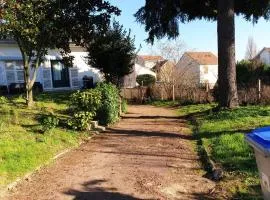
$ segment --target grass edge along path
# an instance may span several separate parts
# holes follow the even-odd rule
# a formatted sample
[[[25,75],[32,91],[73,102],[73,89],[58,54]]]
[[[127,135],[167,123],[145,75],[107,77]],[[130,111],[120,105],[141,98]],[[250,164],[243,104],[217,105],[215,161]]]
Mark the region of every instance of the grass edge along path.
[[[42,127],[39,121],[40,116],[43,116],[52,113],[61,121],[65,121],[68,117],[67,106],[70,93],[64,92],[66,93],[43,93],[37,96],[35,107],[31,109],[25,107],[23,98],[19,96],[12,97],[6,102],[2,101],[0,105],[0,190],[5,190],[8,185],[41,167],[52,162],[52,158],[65,150],[74,148],[80,145],[80,143],[88,138],[89,134],[85,132],[79,132],[68,129],[60,125],[45,133],[41,133],[40,131]]]
[[[195,105],[178,106],[178,112],[179,116],[188,119],[193,130],[194,137],[197,141],[197,151],[200,152],[203,148],[213,161],[224,170],[224,178],[218,182],[215,194],[217,199],[246,199],[251,200],[262,199],[261,191],[257,167],[253,151],[244,140],[244,135],[254,129],[259,127],[270,126],[270,106],[249,106],[241,107],[232,111],[228,110],[224,110],[218,113],[211,111],[217,105],[213,104],[199,104]],[[152,105],[159,106],[174,107],[179,104],[172,102],[153,102]],[[204,166],[209,167],[208,163],[203,163]]]

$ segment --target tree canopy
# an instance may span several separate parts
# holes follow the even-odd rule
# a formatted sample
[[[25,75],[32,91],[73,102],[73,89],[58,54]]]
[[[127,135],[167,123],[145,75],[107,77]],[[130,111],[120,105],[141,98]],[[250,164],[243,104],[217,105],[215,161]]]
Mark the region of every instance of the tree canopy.
[[[144,6],[135,14],[137,21],[145,25],[145,30],[149,33],[148,38],[149,42],[153,43],[155,39],[160,39],[164,37],[175,38],[180,34],[179,25],[198,19],[205,19],[211,21],[217,21],[218,45],[218,90],[220,91],[219,100],[219,107],[234,108],[239,106],[237,89],[236,74],[235,47],[235,15],[239,15],[248,21],[255,23],[262,17],[269,20],[270,14],[270,0],[222,0],[168,0],[164,1],[160,0],[146,0],[145,6]]]
[[[131,32],[124,30],[122,26],[118,22],[114,22],[110,28],[104,34],[100,34],[96,36],[86,44],[87,51],[89,56],[88,55],[89,64],[94,67],[101,70],[104,74],[106,80],[119,86],[120,86],[123,77],[131,73],[133,69],[134,64],[136,55],[135,38],[131,36]]]
[[[59,49],[66,61],[71,61],[69,56],[70,50],[70,42],[73,42],[78,45],[82,45],[86,37],[88,39],[97,33],[106,31],[110,23],[111,15],[116,14],[116,15],[120,14],[120,9],[110,5],[107,1],[99,0],[88,1],[74,0],[22,0],[4,0],[0,7],[0,39],[13,39],[17,42],[21,52],[24,64],[24,71],[27,94],[27,100],[28,104],[32,104],[32,88],[35,81],[37,69],[47,53],[48,49]],[[31,80],[31,66],[34,70]]]
[[[166,36],[169,38],[174,38],[178,36],[180,32],[179,29],[179,24],[188,22],[199,19],[203,19],[211,21],[217,20],[218,14],[218,0],[168,0],[164,1],[160,0],[146,0],[145,6],[139,9],[135,16],[140,23],[145,24],[145,30],[149,32],[149,36],[148,40],[152,42],[156,39],[160,39]],[[235,14],[240,15],[248,21],[257,22],[260,17],[267,19],[269,19],[270,15],[270,0],[234,0],[234,10]]]

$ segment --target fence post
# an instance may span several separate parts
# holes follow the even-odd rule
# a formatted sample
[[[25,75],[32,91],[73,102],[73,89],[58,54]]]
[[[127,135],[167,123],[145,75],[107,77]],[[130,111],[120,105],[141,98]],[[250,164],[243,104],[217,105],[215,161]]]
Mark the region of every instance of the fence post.
[[[172,87],[173,97],[173,101],[175,101],[175,85],[174,84],[172,85],[173,89]]]
[[[258,79],[258,99],[260,103],[261,100],[261,79]]]

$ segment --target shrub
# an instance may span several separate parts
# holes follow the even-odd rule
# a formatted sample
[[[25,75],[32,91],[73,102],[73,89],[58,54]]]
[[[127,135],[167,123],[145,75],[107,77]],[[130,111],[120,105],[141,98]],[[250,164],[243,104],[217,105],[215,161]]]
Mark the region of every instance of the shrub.
[[[99,122],[100,124],[105,125],[106,125],[114,123],[119,119],[120,103],[119,98],[120,100],[119,90],[113,84],[107,83],[99,83],[96,89],[100,91],[102,96],[102,102],[100,107],[97,112],[96,118]]]
[[[136,79],[136,82],[141,86],[149,86],[153,85],[156,81],[156,80],[155,76],[148,74],[144,74],[142,75],[138,75]]]
[[[2,96],[0,96],[0,103],[3,104],[8,103],[8,99],[6,97]]]
[[[121,108],[123,113],[126,113],[127,111],[128,103],[127,105],[127,100],[126,99],[122,99],[121,104]]]
[[[89,124],[91,120],[92,120],[94,115],[93,112],[81,111],[74,113],[73,118],[69,120],[68,119],[68,124],[72,129],[77,130],[84,130],[89,129]]]
[[[91,121],[96,114],[97,110],[100,109],[102,96],[100,91],[96,89],[92,89],[81,92],[79,91],[71,95],[71,96],[69,104],[71,109],[73,113],[73,115],[72,119],[68,120],[68,125],[74,129],[77,130],[85,130],[90,127],[89,126],[90,121]]]
[[[59,123],[59,119],[55,116],[52,114],[44,116],[41,119],[42,131],[45,132],[50,131],[57,127]]]
[[[94,116],[95,114],[95,113],[101,104],[101,91],[100,91],[96,89],[90,89],[82,92],[78,91],[75,93],[71,95],[70,102],[70,108],[75,111],[83,111],[92,112]]]
[[[117,121],[119,118],[120,103],[119,102],[119,90],[113,84],[101,83],[94,89],[92,89],[81,92],[77,92],[71,95],[70,101],[69,105],[73,113],[72,119],[68,120],[68,124],[74,129],[79,130],[84,130],[88,128],[90,122],[93,118],[98,120],[100,124],[105,125],[111,124]]]

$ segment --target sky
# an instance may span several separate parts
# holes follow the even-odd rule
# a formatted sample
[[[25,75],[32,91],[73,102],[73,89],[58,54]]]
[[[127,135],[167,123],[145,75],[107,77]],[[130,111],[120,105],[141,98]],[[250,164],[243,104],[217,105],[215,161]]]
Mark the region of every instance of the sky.
[[[180,34],[179,39],[185,43],[187,50],[200,51],[210,51],[217,55],[217,26],[216,22],[212,22],[201,20],[197,20],[192,22],[184,24],[180,24]],[[239,60],[243,59],[245,55],[248,37],[253,37],[255,42],[257,46],[257,50],[260,51],[264,47],[270,47],[270,21],[268,22],[262,19],[255,25],[250,22],[245,21],[242,17],[236,17],[236,59]],[[144,41],[147,37],[147,32],[145,32],[143,25],[137,23],[134,15],[138,9],[144,5],[145,0],[108,0],[111,4],[116,6],[122,10],[121,16],[114,18],[118,21],[127,29],[131,29],[132,35],[135,35],[137,48],[142,47],[139,54],[151,54],[151,46]]]

